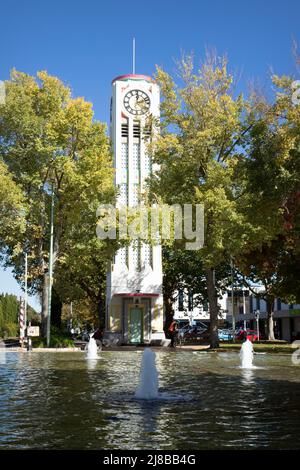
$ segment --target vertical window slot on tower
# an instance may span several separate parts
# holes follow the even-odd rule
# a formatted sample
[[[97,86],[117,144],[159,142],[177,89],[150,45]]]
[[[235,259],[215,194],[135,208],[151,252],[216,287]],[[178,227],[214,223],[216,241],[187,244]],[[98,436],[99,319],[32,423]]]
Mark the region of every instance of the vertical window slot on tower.
[[[140,135],[141,131],[140,121],[134,121],[133,124],[133,137],[136,138],[140,139]]]
[[[129,134],[128,125],[128,121],[127,119],[123,119],[122,123],[121,124],[121,136],[125,138],[128,138],[128,132]]]

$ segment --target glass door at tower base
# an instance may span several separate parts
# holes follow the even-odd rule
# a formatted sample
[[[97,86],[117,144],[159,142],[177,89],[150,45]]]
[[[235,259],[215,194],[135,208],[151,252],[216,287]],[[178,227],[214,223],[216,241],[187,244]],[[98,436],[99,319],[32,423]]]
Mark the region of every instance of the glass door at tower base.
[[[130,308],[129,320],[128,331],[129,342],[132,343],[142,343],[142,333],[143,327],[142,329],[143,324],[142,319],[143,312],[142,308],[136,307],[132,308]]]

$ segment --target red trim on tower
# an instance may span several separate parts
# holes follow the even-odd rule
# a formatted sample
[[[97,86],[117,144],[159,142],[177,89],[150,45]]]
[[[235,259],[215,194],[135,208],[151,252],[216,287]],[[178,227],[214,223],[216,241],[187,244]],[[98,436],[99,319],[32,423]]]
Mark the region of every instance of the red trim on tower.
[[[112,84],[113,83],[118,80],[133,79],[137,79],[144,80],[149,82],[153,82],[154,80],[149,76],[137,74],[124,74],[126,75],[122,75],[118,76],[112,80]]]

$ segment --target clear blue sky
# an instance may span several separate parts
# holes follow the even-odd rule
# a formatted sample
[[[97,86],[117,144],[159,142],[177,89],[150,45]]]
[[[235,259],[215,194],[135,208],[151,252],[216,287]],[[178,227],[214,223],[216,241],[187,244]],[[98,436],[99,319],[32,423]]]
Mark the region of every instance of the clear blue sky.
[[[196,57],[202,58],[205,47],[214,46],[220,54],[227,53],[231,68],[242,73],[239,86],[243,89],[249,80],[259,79],[263,86],[269,87],[269,74],[271,66],[276,73],[296,73],[291,52],[292,38],[296,39],[300,48],[300,0],[155,0],[106,1],[98,0],[73,1],[67,0],[16,0],[12,2],[0,2],[0,80],[7,79],[12,68],[34,75],[37,70],[46,70],[71,85],[74,95],[83,96],[94,104],[95,118],[108,122],[111,80],[118,75],[132,72],[132,37],[136,36],[136,72],[153,75],[156,63],[172,73],[175,68],[174,59],[180,57],[181,51],[194,51]],[[0,272],[0,291],[18,292],[10,274]]]

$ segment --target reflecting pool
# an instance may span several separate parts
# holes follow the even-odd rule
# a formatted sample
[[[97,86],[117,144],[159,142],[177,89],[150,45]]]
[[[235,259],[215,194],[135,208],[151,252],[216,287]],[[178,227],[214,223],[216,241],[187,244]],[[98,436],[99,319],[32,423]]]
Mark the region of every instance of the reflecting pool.
[[[23,352],[7,352],[0,364],[0,449],[30,448],[35,449],[146,449],[168,450],[209,449],[249,449],[253,448],[300,449],[300,366],[293,365],[290,355],[260,354],[254,356],[255,369],[241,369],[239,355],[235,353],[222,353],[157,350],[156,355],[156,364],[159,376],[159,396],[153,401],[135,399],[134,395],[138,386],[142,351],[102,352],[97,360],[87,360],[84,352]]]

